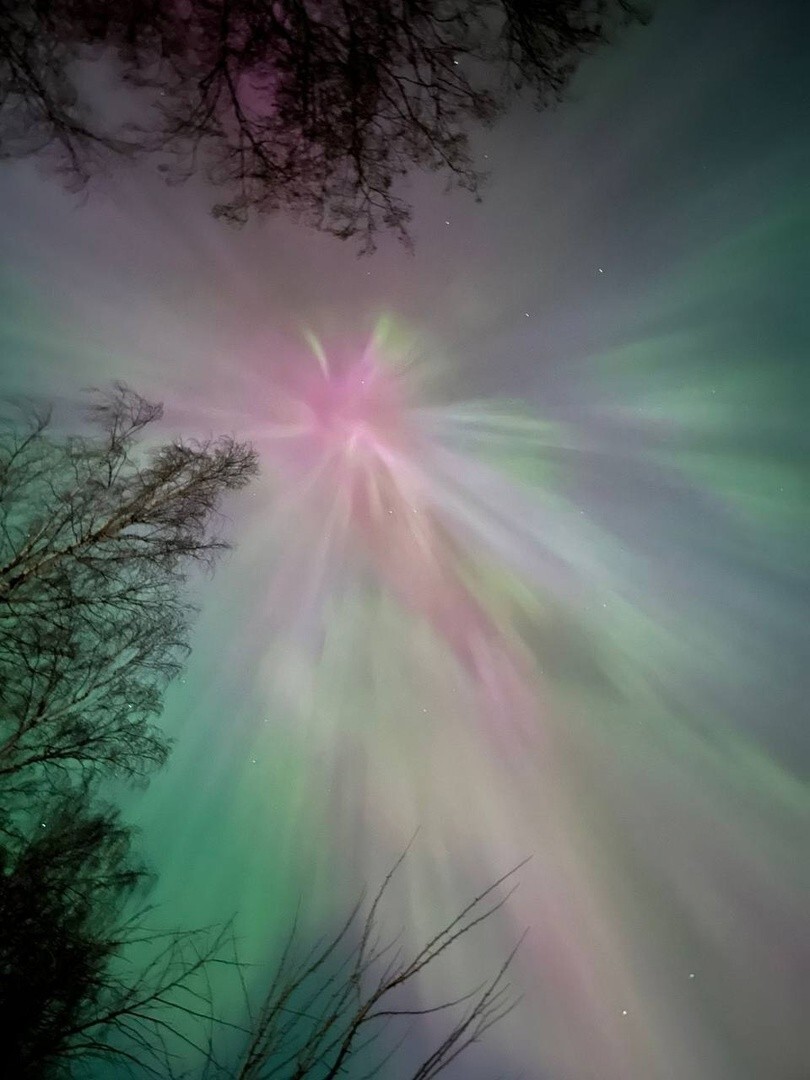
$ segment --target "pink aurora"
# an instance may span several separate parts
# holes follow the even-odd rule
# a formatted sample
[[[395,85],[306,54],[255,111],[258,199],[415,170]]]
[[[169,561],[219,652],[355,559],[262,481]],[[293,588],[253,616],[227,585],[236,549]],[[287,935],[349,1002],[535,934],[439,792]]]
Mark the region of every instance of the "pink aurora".
[[[274,455],[282,481],[292,496],[304,499],[322,537],[364,554],[379,581],[412,615],[427,621],[470,679],[489,722],[527,729],[532,709],[529,665],[464,581],[465,552],[449,531],[430,495],[431,486],[423,463],[430,460],[427,438],[419,429],[408,403],[404,379],[383,367],[370,347],[358,360],[334,372],[321,354],[322,370],[298,371],[289,379],[277,419]]]

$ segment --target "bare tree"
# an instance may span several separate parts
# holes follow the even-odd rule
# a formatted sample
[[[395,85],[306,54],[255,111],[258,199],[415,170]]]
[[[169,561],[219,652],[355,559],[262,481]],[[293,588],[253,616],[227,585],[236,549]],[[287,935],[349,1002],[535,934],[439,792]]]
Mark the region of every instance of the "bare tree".
[[[446,1034],[410,1074],[410,1080],[427,1080],[440,1074],[518,1003],[506,980],[517,945],[490,979],[468,992],[428,1007],[416,1007],[408,989],[501,908],[515,888],[500,889],[518,873],[519,865],[484,890],[426,944],[406,955],[396,939],[382,944],[377,928],[379,909],[403,854],[362,916],[362,897],[335,935],[302,952],[295,923],[256,1009],[246,982],[257,970],[239,958],[231,925],[162,932],[149,928],[155,912],[140,901],[151,880],[133,854],[133,830],[122,824],[117,810],[97,800],[90,785],[60,785],[37,799],[5,806],[0,841],[0,1000],[5,1028],[2,1062],[16,1079],[73,1078],[93,1073],[93,1062],[118,1076],[242,1080],[331,1080],[338,1077],[383,1075],[410,1033],[402,1021],[448,1014]],[[242,988],[246,1016],[227,1019],[234,1011],[223,998]],[[232,977],[223,983],[213,973],[228,968]]]
[[[641,0],[299,0],[127,0],[105,5],[94,0],[6,0],[0,10],[0,151],[10,157],[56,149],[63,168],[74,183],[84,181],[106,151],[130,154],[163,150],[172,156],[160,166],[175,180],[202,169],[226,197],[213,208],[216,215],[241,223],[251,211],[285,210],[306,223],[340,237],[359,237],[365,250],[372,250],[377,230],[390,227],[406,239],[410,207],[396,191],[396,182],[414,166],[444,172],[449,184],[477,192],[482,178],[471,153],[468,131],[476,124],[490,124],[505,108],[513,93],[527,88],[540,108],[560,99],[581,59],[611,38],[620,23],[646,18]],[[101,117],[90,97],[81,95],[76,65],[102,56],[113,65],[123,82],[138,89],[151,118],[139,127]]]
[[[444,1013],[450,1018],[447,1030],[435,1047],[413,1071],[410,1080],[429,1080],[442,1072],[518,1004],[519,998],[512,994],[506,977],[520,941],[490,978],[466,993],[424,1008],[413,1006],[415,983],[444,954],[466,941],[467,935],[486,922],[506,903],[516,884],[503,893],[500,888],[518,873],[522,862],[473,898],[452,921],[422,946],[407,954],[397,938],[383,942],[377,924],[380,907],[407,850],[387,875],[364,915],[362,897],[335,936],[302,955],[296,953],[296,930],[294,925],[281,959],[259,1008],[249,1014],[250,1038],[238,1066],[221,1072],[238,1080],[327,1080],[352,1075],[371,1077],[382,1075],[410,1033],[401,1022]]]
[[[209,530],[222,493],[244,486],[256,472],[255,452],[229,438],[203,444],[174,443],[140,454],[137,440],[161,411],[121,385],[108,395],[97,395],[93,412],[102,432],[96,437],[57,439],[49,433],[47,416],[34,417],[23,431],[11,424],[0,440],[0,777],[30,776],[34,770],[111,768],[134,777],[163,762],[169,746],[153,721],[159,713],[165,684],[177,673],[186,650],[189,609],[181,590],[184,571],[192,561],[209,564],[226,545]]]

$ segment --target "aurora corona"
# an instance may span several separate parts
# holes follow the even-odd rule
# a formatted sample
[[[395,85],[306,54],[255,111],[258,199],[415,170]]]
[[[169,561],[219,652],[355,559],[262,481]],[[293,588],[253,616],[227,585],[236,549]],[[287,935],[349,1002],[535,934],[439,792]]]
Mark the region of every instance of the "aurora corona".
[[[304,502],[314,528],[313,537],[322,538],[345,558],[346,552],[360,550],[379,583],[412,615],[426,622],[474,685],[480,711],[490,724],[527,727],[530,713],[527,665],[465,578],[464,567],[469,556],[437,502],[435,477],[428,475],[434,447],[409,399],[405,375],[382,361],[379,332],[358,359],[335,370],[318,343],[312,340],[321,367],[294,374],[281,394],[273,429],[273,455],[287,500]]]

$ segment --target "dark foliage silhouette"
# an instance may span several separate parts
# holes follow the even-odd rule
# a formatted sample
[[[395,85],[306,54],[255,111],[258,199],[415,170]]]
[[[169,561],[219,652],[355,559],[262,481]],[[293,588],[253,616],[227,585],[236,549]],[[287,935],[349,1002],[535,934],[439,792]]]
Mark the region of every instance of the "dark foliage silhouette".
[[[560,99],[582,58],[612,38],[620,24],[646,18],[637,0],[331,0],[116,0],[7,0],[0,8],[0,152],[9,157],[49,152],[72,184],[82,184],[111,152],[122,155],[161,152],[161,168],[176,180],[201,170],[224,193],[213,212],[233,222],[243,222],[251,211],[284,210],[310,225],[343,238],[358,237],[363,250],[372,250],[379,229],[393,229],[407,241],[410,208],[397,189],[397,181],[414,166],[442,172],[450,184],[477,193],[482,177],[473,159],[469,138],[473,126],[494,122],[516,92],[527,91],[541,108]],[[144,112],[141,123],[123,123],[121,108],[103,109],[83,77],[96,62],[135,92]]]
[[[71,788],[62,784],[25,804],[3,801],[4,828],[0,837],[0,1007],[4,1020],[2,1059],[5,1076],[30,1079],[74,1076],[74,1068],[99,1058],[115,1066],[117,1076],[136,1066],[140,1075],[163,1075],[167,1061],[166,1042],[194,998],[196,984],[209,964],[221,955],[228,928],[161,933],[147,929],[148,908],[132,906],[149,881],[143,866],[132,856],[133,831],[121,823],[117,810],[94,799],[86,785]],[[136,965],[130,960],[133,948],[144,958]]]

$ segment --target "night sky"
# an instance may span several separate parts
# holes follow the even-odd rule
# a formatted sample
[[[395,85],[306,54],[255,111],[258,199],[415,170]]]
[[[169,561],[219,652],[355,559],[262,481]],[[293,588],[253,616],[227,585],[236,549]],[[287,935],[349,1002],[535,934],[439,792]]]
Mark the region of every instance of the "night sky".
[[[413,943],[430,936],[485,884],[530,854],[518,891],[490,928],[420,987],[425,1001],[476,984],[529,925],[512,980],[524,1003],[447,1077],[456,1080],[718,1080],[801,1080],[810,1075],[808,906],[810,815],[808,454],[810,11],[804,2],[668,2],[583,66],[564,105],[541,115],[522,105],[475,142],[491,177],[480,205],[431,177],[412,177],[414,255],[387,239],[373,256],[273,217],[234,231],[207,215],[212,196],[201,181],[170,188],[147,166],[116,172],[78,199],[32,162],[4,166],[0,176],[0,366],[4,392],[53,399],[66,423],[79,415],[83,388],[120,379],[166,407],[163,436],[229,433],[254,440],[263,458],[261,479],[227,505],[223,527],[235,546],[211,578],[193,578],[189,590],[200,608],[189,666],[168,694],[164,725],[177,741],[171,762],[144,791],[119,793],[160,878],[154,895],[163,924],[204,924],[237,914],[244,955],[272,959],[301,896],[312,932],[334,925],[365,883],[376,885],[418,825],[420,829],[385,917]],[[408,398],[393,406],[419,436],[398,449],[399,486],[384,493],[391,523],[370,527],[362,514],[336,524],[330,496],[309,484],[310,459],[286,451],[284,395],[308,393],[321,368],[308,334],[320,341],[330,370],[349,384],[359,356]],[[425,567],[401,517],[421,513],[440,553]],[[385,443],[390,413],[372,401],[360,419]],[[431,1036],[425,1024],[405,1058]]]

